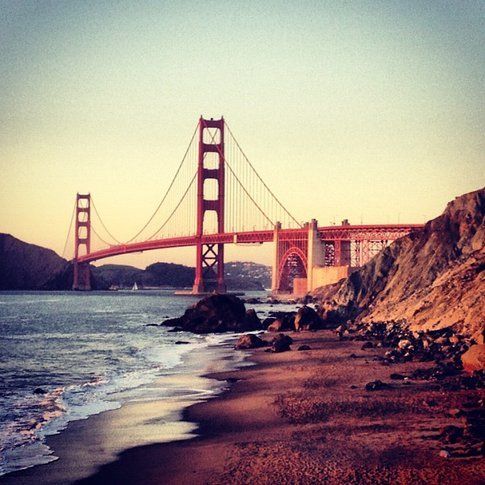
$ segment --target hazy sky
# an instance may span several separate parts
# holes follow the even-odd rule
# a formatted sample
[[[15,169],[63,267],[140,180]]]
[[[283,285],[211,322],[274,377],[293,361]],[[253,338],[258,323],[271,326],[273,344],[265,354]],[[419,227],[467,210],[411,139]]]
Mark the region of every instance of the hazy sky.
[[[269,185],[300,221],[317,218],[322,226],[347,217],[351,223],[422,222],[439,214],[451,198],[484,185],[485,162],[484,149],[485,1],[310,2],[190,1],[0,1],[0,231],[62,252],[75,194],[90,191],[111,230],[122,239],[130,237],[154,210],[184,152],[198,116],[225,116],[249,156]],[[158,259],[194,264],[194,249],[149,252],[113,260],[143,266]],[[240,253],[228,249],[228,259],[242,258],[270,262],[270,248],[255,248]]]

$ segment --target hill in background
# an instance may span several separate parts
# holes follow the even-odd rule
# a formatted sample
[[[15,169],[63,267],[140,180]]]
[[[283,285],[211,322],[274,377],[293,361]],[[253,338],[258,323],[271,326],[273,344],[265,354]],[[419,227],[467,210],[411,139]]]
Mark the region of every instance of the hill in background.
[[[105,285],[126,288],[132,287],[136,281],[139,287],[167,287],[187,288],[193,285],[195,271],[193,267],[170,263],[159,262],[150,265],[144,270],[132,266],[112,265],[104,265],[97,267],[93,267],[93,274],[98,280],[102,280]],[[230,262],[225,264],[226,283],[229,290],[262,290],[270,285],[271,279],[271,269],[265,265],[249,262]]]
[[[72,283],[72,264],[49,249],[24,242],[8,234],[0,234],[0,290],[70,290]],[[96,267],[91,265],[92,275],[92,285],[93,289],[105,290],[112,286],[131,288],[136,282],[139,287],[171,287],[176,288],[191,287],[194,280],[194,268],[183,265],[159,262],[147,266],[144,270],[133,266],[109,264]],[[248,262],[232,262],[225,265],[227,287],[231,290],[261,290],[270,285],[271,277],[271,269],[264,265]]]
[[[59,256],[54,251],[35,245],[26,243],[8,234],[0,234],[0,290],[25,290],[54,289],[52,280],[63,273],[68,265],[67,261]]]

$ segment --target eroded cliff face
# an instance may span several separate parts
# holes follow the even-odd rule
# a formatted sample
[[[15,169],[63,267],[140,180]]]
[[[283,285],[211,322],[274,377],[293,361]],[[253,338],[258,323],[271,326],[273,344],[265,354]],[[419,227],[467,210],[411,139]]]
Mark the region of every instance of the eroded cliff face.
[[[421,232],[413,233],[396,241],[347,279],[335,284],[315,290],[314,295],[324,300],[334,300],[344,314],[364,322],[372,322],[392,320],[400,321],[414,329],[430,329],[454,326],[456,330],[466,334],[472,333],[485,325],[485,244],[485,188],[456,198],[448,204],[443,214],[427,223]]]

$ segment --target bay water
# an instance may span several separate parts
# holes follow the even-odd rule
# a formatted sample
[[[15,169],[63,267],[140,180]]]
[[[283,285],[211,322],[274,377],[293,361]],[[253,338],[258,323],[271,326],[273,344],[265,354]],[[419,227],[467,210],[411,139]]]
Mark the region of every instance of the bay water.
[[[222,391],[221,383],[208,379],[194,380],[194,385],[187,385],[187,374],[198,374],[207,367],[199,362],[191,367],[189,356],[198,355],[198,360],[215,356],[203,349],[219,345],[235,335],[211,335],[201,336],[183,332],[171,333],[164,327],[152,326],[166,319],[180,315],[197,300],[190,296],[174,296],[172,291],[120,291],[116,292],[0,292],[0,475],[56,460],[55,453],[46,445],[46,437],[61,432],[70,422],[120,407],[126,402],[143,399],[178,399],[182,402],[203,400]],[[173,436],[160,436],[160,441],[185,437],[182,432]],[[244,357],[230,356],[242,365]],[[186,376],[179,380],[173,378],[179,373]],[[161,381],[162,385],[151,386],[155,380]],[[265,296],[265,293],[253,293],[249,296]],[[163,386],[164,376],[168,384]]]

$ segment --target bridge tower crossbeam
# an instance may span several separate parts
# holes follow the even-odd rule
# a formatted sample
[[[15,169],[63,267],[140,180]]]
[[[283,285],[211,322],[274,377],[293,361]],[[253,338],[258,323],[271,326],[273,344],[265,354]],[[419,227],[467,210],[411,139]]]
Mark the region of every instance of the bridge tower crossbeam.
[[[226,288],[224,280],[224,244],[203,244],[202,239],[204,232],[205,213],[211,211],[215,212],[217,219],[217,233],[224,234],[225,172],[224,141],[224,119],[214,120],[201,117],[199,121],[199,139],[197,185],[197,233],[195,278],[192,292],[196,294],[214,291],[225,294]],[[211,179],[217,181],[217,199],[206,198],[204,181]],[[208,166],[208,157],[209,153],[214,153],[217,162],[216,167]],[[211,140],[203,138],[207,131]],[[209,129],[213,129],[214,133],[210,134]]]
[[[74,242],[75,240],[73,267],[73,283],[72,290],[78,290],[87,291],[91,290],[90,272],[89,263],[78,262],[78,259],[81,254],[81,250],[84,249],[84,254],[89,254],[91,247],[91,198],[90,194],[80,194],[78,193],[76,197],[75,216],[75,229]]]

